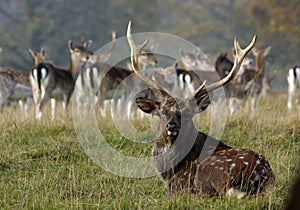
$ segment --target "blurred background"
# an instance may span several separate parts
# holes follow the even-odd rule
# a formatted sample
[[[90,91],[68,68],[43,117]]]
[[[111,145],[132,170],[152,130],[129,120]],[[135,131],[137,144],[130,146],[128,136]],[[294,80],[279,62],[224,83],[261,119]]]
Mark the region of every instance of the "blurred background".
[[[286,76],[288,68],[300,63],[300,0],[294,0],[221,0],[153,0],[149,1],[133,0],[126,2],[122,0],[88,0],[84,1],[76,0],[69,1],[65,0],[2,0],[0,7],[0,45],[2,49],[0,56],[0,66],[14,68],[29,71],[33,65],[33,60],[28,52],[29,48],[37,51],[43,46],[55,65],[62,66],[67,66],[69,55],[67,43],[71,39],[75,43],[90,39],[94,42],[91,50],[96,50],[111,41],[111,31],[115,30],[118,37],[125,35],[128,21],[132,20],[134,24],[134,33],[141,32],[161,32],[170,33],[186,39],[194,44],[207,54],[213,64],[218,54],[226,52],[231,55],[234,35],[238,37],[244,47],[256,33],[258,37],[256,47],[262,49],[271,46],[271,58],[266,72],[276,72],[276,78],[272,85],[279,90],[287,88]]]

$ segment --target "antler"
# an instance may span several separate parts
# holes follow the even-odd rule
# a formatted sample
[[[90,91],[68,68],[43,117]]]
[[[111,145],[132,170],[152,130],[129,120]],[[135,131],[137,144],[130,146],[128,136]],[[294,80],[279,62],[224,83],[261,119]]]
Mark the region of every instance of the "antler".
[[[233,79],[238,72],[242,63],[242,62],[246,55],[250,52],[254,45],[256,41],[257,36],[255,35],[249,45],[244,49],[241,48],[238,42],[237,37],[235,37],[234,42],[234,46],[236,53],[235,57],[234,64],[229,74],[221,80],[217,82],[210,85],[204,89],[203,90],[204,86],[202,85],[195,91],[191,97],[191,98],[195,98],[197,99],[201,95],[216,89],[226,84]]]
[[[132,37],[131,30],[131,21],[129,21],[127,31],[127,38],[129,45],[131,49],[131,62],[132,68],[135,74],[143,81],[148,85],[153,88],[163,97],[170,96],[166,91],[160,89],[158,85],[147,77],[143,76],[139,70],[138,63],[138,55],[141,51],[147,44],[149,40],[148,39],[142,44],[138,47],[136,45]]]

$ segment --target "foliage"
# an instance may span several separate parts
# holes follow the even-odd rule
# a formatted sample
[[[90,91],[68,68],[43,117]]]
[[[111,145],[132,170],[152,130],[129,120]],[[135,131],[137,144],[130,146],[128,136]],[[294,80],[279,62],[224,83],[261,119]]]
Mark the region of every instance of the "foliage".
[[[146,1],[134,0],[130,1],[112,0],[89,0],[84,2],[77,0],[72,1],[62,0],[48,0],[44,1],[28,0],[23,1],[13,0],[4,0],[0,7],[0,46],[4,49],[0,59],[1,66],[18,68],[24,70],[29,70],[34,63],[28,52],[28,47],[38,51],[43,46],[50,55],[54,63],[62,66],[68,63],[67,41],[71,39],[78,43],[84,39],[92,39],[94,43],[94,50],[99,48],[110,41],[110,34],[112,30],[116,30],[118,36],[124,36],[127,23],[132,19],[135,23],[135,32],[152,31],[157,31],[175,34],[192,42],[208,54],[213,62],[218,54],[231,51],[233,37],[238,36],[242,43],[247,43],[254,34],[258,34],[257,47],[264,48],[270,45],[272,49],[271,53],[273,58],[269,69],[277,72],[281,86],[286,84],[285,77],[287,69],[297,63],[300,50],[300,2],[296,0],[287,1],[275,0],[257,0],[253,1],[239,0],[227,0],[223,1],[215,0],[184,0]]]

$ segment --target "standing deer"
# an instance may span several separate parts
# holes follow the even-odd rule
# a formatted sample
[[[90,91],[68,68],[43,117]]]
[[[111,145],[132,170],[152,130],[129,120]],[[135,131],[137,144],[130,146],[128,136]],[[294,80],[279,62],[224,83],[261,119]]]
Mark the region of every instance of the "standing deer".
[[[253,114],[255,111],[257,98],[262,93],[265,76],[266,57],[268,56],[271,48],[268,47],[264,50],[260,50],[253,48],[252,52],[255,57],[256,69],[245,68],[243,65],[245,65],[249,62],[243,62],[242,66],[243,66],[242,72],[238,73],[237,77],[235,78],[233,82],[229,82],[225,87],[225,92],[228,98],[230,96],[230,106],[231,114],[233,114],[240,108],[242,103],[241,99],[245,99],[250,97],[251,107],[251,113]],[[227,58],[227,54],[222,54],[217,58],[215,66],[216,70],[220,76],[222,78],[228,74],[234,63]],[[236,108],[234,105],[232,104],[236,104]]]
[[[1,68],[0,71],[0,105],[2,109],[4,105],[11,103],[9,102],[18,101],[25,119],[28,117],[28,109],[33,97],[30,83],[29,78],[29,72],[14,69],[6,68]],[[35,64],[42,61],[46,60],[44,51],[42,48],[40,52],[35,52],[29,49],[29,52],[33,55],[35,60]]]
[[[296,97],[296,102],[299,110],[300,108],[300,94],[299,94],[297,89],[299,89],[300,85],[300,66],[294,66],[294,67],[289,69],[287,77],[288,87],[288,101],[287,106],[289,111],[292,111],[293,101]]]
[[[84,42],[83,46],[73,45],[72,41],[68,41],[68,46],[71,54],[70,59],[69,67],[65,69],[58,68],[51,64],[42,62],[32,68],[30,75],[30,82],[32,87],[33,95],[34,100],[36,105],[35,116],[38,121],[42,118],[42,111],[44,107],[50,98],[63,101],[63,110],[65,114],[65,112],[74,88],[75,82],[78,75],[83,62],[87,61],[91,53],[88,50],[92,42],[90,41]],[[51,100],[51,116],[53,120],[55,116],[55,100]]]
[[[138,59],[139,59],[138,62],[139,68],[143,70],[147,68],[149,66],[155,66],[157,64],[157,60],[155,55],[154,53],[155,49],[156,51],[157,45],[152,45],[148,48],[145,48],[146,44],[145,46],[138,46],[142,49],[140,49],[140,53]],[[129,63],[127,63],[127,68],[131,70],[132,70],[131,64]]]
[[[185,51],[181,49],[179,50],[180,56],[180,60],[178,61],[178,65],[182,65],[182,69],[188,70],[192,70],[192,71],[196,70],[203,71],[214,71],[213,67],[210,62],[210,61],[206,55],[202,55],[200,50],[198,49],[194,50],[194,52],[185,52]]]
[[[205,110],[210,103],[209,95],[212,91],[221,87],[233,79],[237,73],[244,58],[254,45],[256,40],[256,35],[249,45],[245,49],[241,49],[237,40],[234,40],[234,45],[237,53],[235,59],[233,68],[227,76],[221,80],[206,87],[204,82],[188,99],[175,99],[165,91],[160,89],[158,85],[154,82],[140,73],[137,62],[138,51],[131,34],[131,22],[129,22],[127,33],[127,37],[131,50],[131,59],[132,67],[136,75],[143,81],[155,90],[163,97],[163,101],[158,101],[146,98],[137,98],[136,102],[139,108],[146,113],[158,116],[160,119],[159,130],[159,135],[154,144],[152,153],[155,166],[167,185],[170,193],[178,193],[184,190],[188,190],[193,193],[203,196],[235,195],[240,198],[246,195],[255,195],[265,190],[268,185],[274,182],[275,176],[266,158],[262,155],[248,149],[237,148],[233,148],[201,132],[198,132],[192,120],[193,116]]]
[[[28,105],[32,99],[32,94],[31,87],[29,81],[29,73],[21,70],[19,70],[8,68],[1,68],[0,71],[0,105],[1,109],[6,105],[10,104],[11,102],[18,101],[19,103],[24,116],[25,116],[26,119],[28,115]]]
[[[85,109],[83,110],[88,110],[93,107],[93,106],[98,100],[97,93],[101,79],[102,74],[101,73],[101,67],[106,68],[104,63],[110,58],[112,50],[114,49],[116,40],[116,34],[114,30],[112,33],[112,41],[110,44],[109,48],[102,53],[94,54],[89,58],[88,62],[86,62],[79,74],[75,85],[76,101],[77,105],[80,110]]]

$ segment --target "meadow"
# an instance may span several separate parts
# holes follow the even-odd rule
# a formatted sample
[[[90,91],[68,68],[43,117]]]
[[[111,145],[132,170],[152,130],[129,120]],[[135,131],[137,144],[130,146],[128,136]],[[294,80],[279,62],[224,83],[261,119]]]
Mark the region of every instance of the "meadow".
[[[260,97],[256,114],[252,116],[245,110],[233,117],[227,117],[224,131],[221,138],[226,144],[236,147],[248,148],[259,152],[267,157],[276,175],[276,181],[275,186],[266,192],[255,197],[249,197],[238,199],[233,197],[201,198],[187,193],[171,196],[166,195],[166,189],[159,175],[148,178],[130,178],[118,176],[105,170],[91,160],[86,154],[78,140],[73,124],[71,112],[64,118],[59,117],[53,121],[46,117],[39,123],[33,117],[26,119],[20,118],[19,106],[7,107],[1,115],[0,125],[0,209],[7,209],[252,209],[283,209],[287,202],[291,187],[297,173],[300,147],[300,119],[296,109],[291,113],[286,112],[286,95]],[[128,140],[121,136],[114,127],[114,123],[109,119],[98,118],[98,123],[109,142],[118,152],[135,156],[150,156],[152,143],[140,144]],[[210,114],[201,114],[195,120],[197,124],[201,125],[201,131],[208,132]],[[149,122],[136,121],[136,125],[144,129],[148,127]]]

